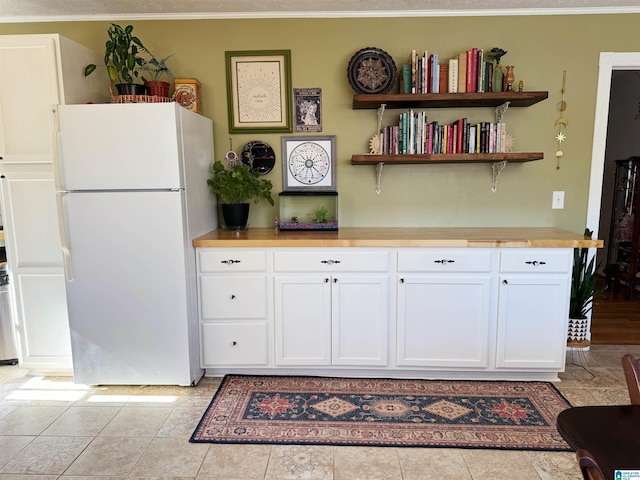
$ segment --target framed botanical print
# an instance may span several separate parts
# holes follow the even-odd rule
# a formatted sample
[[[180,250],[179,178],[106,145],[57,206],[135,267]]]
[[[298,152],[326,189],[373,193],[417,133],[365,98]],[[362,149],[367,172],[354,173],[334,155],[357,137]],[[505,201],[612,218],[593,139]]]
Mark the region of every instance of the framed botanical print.
[[[336,191],[336,151],[335,136],[282,136],[281,140],[282,146],[282,157],[283,191]]]
[[[246,133],[257,132],[286,133],[292,131],[290,50],[267,50],[263,51],[225,51],[226,65],[229,133]]]

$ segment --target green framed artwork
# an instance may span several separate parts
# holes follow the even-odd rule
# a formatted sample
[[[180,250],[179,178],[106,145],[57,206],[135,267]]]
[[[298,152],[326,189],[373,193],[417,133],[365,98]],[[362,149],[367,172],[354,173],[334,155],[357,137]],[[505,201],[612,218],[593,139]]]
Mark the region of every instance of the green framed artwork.
[[[264,50],[260,51],[225,51],[229,129],[230,133],[264,132],[269,133],[287,133],[292,131],[291,80],[290,50]]]

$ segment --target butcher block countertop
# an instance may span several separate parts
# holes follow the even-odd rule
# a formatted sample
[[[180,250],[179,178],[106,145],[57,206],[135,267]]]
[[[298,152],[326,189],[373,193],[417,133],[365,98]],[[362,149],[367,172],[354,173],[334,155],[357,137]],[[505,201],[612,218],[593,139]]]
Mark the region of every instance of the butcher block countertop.
[[[603,247],[603,241],[598,239],[586,240],[583,235],[555,228],[543,227],[400,227],[390,228],[341,228],[337,231],[278,231],[274,228],[251,228],[239,231],[214,230],[193,240],[194,247],[476,247],[489,247],[570,248],[582,247],[597,248]]]

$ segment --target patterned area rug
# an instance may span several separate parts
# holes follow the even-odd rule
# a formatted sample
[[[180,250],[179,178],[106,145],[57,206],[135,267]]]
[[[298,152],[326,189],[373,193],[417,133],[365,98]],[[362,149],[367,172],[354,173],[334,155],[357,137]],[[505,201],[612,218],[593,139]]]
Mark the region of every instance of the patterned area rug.
[[[531,382],[446,381],[278,376],[227,375],[218,390],[191,438],[190,442],[280,444],[295,444],[512,449],[570,451],[569,447],[558,433],[555,425],[557,413],[571,406],[550,382]]]

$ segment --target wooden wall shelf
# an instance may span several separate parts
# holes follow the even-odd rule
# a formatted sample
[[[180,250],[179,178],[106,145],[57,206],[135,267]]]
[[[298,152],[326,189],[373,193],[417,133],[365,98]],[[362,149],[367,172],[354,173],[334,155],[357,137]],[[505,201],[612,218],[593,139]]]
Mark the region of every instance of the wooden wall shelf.
[[[510,107],[528,107],[548,98],[548,91],[535,91],[511,92],[458,93],[405,94],[354,94],[352,109],[377,109],[382,104],[386,104],[386,109],[407,108],[457,108],[480,107],[496,107],[510,101]]]
[[[375,165],[381,163],[388,165],[413,164],[447,163],[451,164],[456,163],[492,163],[504,161],[513,162],[526,162],[540,160],[544,158],[543,152],[532,152],[518,153],[512,152],[510,153],[495,153],[491,154],[487,153],[471,154],[435,154],[387,155],[382,155],[366,154],[352,155],[351,165]]]

